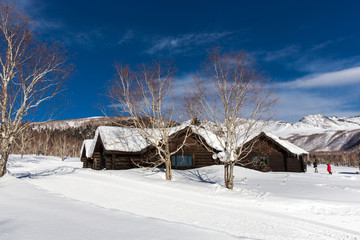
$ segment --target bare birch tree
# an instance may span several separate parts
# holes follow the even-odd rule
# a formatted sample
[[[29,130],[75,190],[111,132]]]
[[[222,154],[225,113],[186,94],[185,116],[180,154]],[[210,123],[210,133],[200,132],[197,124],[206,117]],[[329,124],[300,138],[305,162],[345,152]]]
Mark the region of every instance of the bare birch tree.
[[[64,161],[67,155],[69,155],[69,150],[71,146],[70,147],[69,141],[70,143],[70,139],[68,136],[67,132],[60,132],[57,136],[57,144],[56,149],[57,155],[61,157],[61,161]]]
[[[259,71],[255,62],[243,51],[222,54],[217,47],[209,52],[208,58],[196,80],[195,89],[194,94],[188,100],[187,106],[190,106],[190,111],[194,115],[202,120],[209,120],[205,125],[203,121],[202,126],[213,132],[218,139],[217,140],[221,147],[220,153],[214,153],[217,158],[224,163],[224,178],[226,187],[232,190],[234,176],[233,172],[235,164],[244,166],[250,163],[246,159],[254,144],[246,144],[250,140],[258,134],[259,134],[265,122],[270,116],[270,110],[275,101],[271,94],[271,86],[269,86],[269,80]]]
[[[42,133],[39,137],[39,141],[42,147],[42,151],[45,156],[48,155],[50,150],[53,145],[53,134],[54,134],[52,130],[47,128],[46,128],[40,133]]]
[[[22,131],[21,131],[16,140],[15,142],[14,140],[15,145],[13,146],[17,148],[18,152],[21,156],[22,159],[23,157],[23,156],[29,149],[30,143],[34,138],[34,136],[32,136],[32,132],[27,128],[26,128]]]
[[[143,64],[137,67],[135,71],[131,70],[130,67],[118,64],[116,66],[116,76],[109,89],[109,95],[112,106],[118,115],[131,117],[131,124],[136,129],[138,134],[148,142],[153,147],[154,155],[149,155],[138,166],[144,166],[154,168],[165,164],[166,171],[166,180],[172,180],[171,167],[171,155],[177,152],[184,146],[186,139],[189,134],[189,128],[186,128],[182,143],[175,146],[171,143],[175,141],[177,135],[174,131],[174,127],[179,127],[178,121],[181,120],[183,113],[179,112],[178,102],[173,97],[173,87],[175,69],[173,65],[159,61],[154,61],[150,65]]]
[[[0,152],[1,156],[0,165],[0,177],[6,174],[6,166],[12,145],[14,144],[14,140],[27,126],[27,124],[22,124],[23,119],[39,107],[39,105],[53,98],[59,92],[62,81],[67,75],[69,71],[67,61],[66,53],[56,44],[48,44],[35,39],[30,23],[30,19],[18,8],[14,2],[8,1],[4,1],[0,3],[0,107],[1,114],[0,138]]]

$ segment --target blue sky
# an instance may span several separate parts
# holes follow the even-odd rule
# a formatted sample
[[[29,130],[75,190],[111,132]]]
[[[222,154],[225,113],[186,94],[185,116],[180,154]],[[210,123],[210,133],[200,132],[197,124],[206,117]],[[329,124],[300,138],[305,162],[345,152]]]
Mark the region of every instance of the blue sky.
[[[174,60],[178,69],[177,77],[181,84],[192,83],[191,75],[197,71],[206,56],[206,50],[214,46],[220,46],[225,50],[245,50],[256,59],[258,63],[276,85],[276,94],[281,98],[275,108],[276,114],[274,119],[294,122],[306,115],[319,113],[328,116],[345,116],[360,115],[360,2],[355,0],[341,1],[217,1],[177,1],[173,0],[155,1],[116,1],[104,0],[100,1],[52,0],[20,0],[19,3],[36,24],[36,28],[44,39],[53,39],[63,42],[73,56],[71,60],[75,67],[75,72],[66,84],[66,89],[63,93],[64,105],[59,106],[60,111],[55,115],[55,119],[70,119],[104,115],[98,106],[106,106],[105,85],[115,72],[113,66],[115,61],[128,64],[148,62],[160,55]],[[41,119],[41,115],[34,118]]]

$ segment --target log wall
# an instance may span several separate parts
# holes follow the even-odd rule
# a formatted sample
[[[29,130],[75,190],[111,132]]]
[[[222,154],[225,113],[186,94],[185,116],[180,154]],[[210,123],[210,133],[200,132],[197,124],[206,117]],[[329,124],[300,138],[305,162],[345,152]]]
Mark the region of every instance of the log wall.
[[[272,171],[277,172],[279,171],[284,172],[288,171],[289,172],[303,172],[304,167],[303,158],[294,156],[285,150],[281,148],[271,140],[262,136],[255,144],[252,151],[246,159],[247,164],[246,167],[262,171]],[[267,157],[268,161],[268,166],[253,166],[253,156],[263,156]]]
[[[106,169],[108,170],[112,170],[129,169],[137,167],[133,162],[139,162],[141,158],[141,156],[136,154],[123,154],[125,153],[119,154],[114,154],[107,154],[104,156],[106,163]]]
[[[290,172],[302,172],[303,170],[302,157],[299,157],[299,159],[295,157],[288,156],[286,159],[287,167],[287,171]]]
[[[272,149],[274,150],[270,153],[269,160],[269,167],[271,171],[286,171],[287,169],[287,163],[286,163],[284,154],[282,152],[275,150],[277,149]]]
[[[220,163],[212,158],[213,153],[208,151],[202,144],[194,135],[190,135],[192,136],[188,137],[185,146],[179,151],[175,154],[173,155],[189,155],[193,156],[193,166],[191,167],[174,167],[174,169],[185,169],[196,168],[214,165]],[[175,150],[175,146],[179,146],[183,141],[185,137],[182,136],[171,145],[173,145],[172,150]]]

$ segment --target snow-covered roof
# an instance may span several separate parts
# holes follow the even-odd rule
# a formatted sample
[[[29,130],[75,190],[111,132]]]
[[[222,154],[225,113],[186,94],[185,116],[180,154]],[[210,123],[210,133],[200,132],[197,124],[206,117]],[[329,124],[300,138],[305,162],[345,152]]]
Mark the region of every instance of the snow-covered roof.
[[[268,132],[261,132],[264,134],[268,137],[270,138],[286,149],[290,152],[296,155],[306,154],[310,154],[307,151],[293,144],[288,141],[280,139],[280,138],[273,134]]]
[[[104,147],[107,151],[132,152],[140,152],[151,145],[151,142],[146,140],[143,136],[141,136],[136,128],[123,127],[99,126],[95,133],[95,136],[93,140],[85,140],[81,152],[85,146],[87,158],[88,157],[92,156],[97,142],[99,138],[101,139]],[[192,132],[202,137],[205,141],[207,145],[220,152],[223,152],[224,140],[212,132],[201,127],[190,125],[188,122],[175,127],[168,129],[170,135],[180,131],[190,126]],[[275,135],[269,132],[261,132],[276,142],[284,148],[295,155],[308,154],[307,151],[285,140],[281,139]],[[146,138],[151,140],[151,135],[161,136],[161,133],[159,129],[148,129],[149,134]],[[248,142],[255,138],[249,138]]]
[[[191,131],[192,129],[193,133],[197,134],[203,138],[205,140],[206,144],[216,150],[221,151],[222,151],[224,144],[224,143],[220,142],[223,140],[217,136],[212,132],[205,129],[201,127],[191,126]]]
[[[96,143],[100,137],[102,141],[104,148],[108,151],[135,152],[139,152],[151,145],[151,143],[141,136],[136,128],[118,127],[105,126],[101,126],[96,130],[94,139],[93,139],[89,148],[86,152],[91,156],[95,149]],[[209,146],[217,150],[221,151],[221,145],[218,139],[215,134],[202,128],[192,126],[187,123],[168,129],[170,135],[171,135],[184,129],[187,127],[191,127],[192,132],[201,136]],[[147,132],[151,133],[152,136],[155,131],[155,135],[161,136],[160,130],[154,129],[148,129]],[[152,138],[149,134],[148,139]]]
[[[90,148],[89,151],[92,155],[95,149],[96,143],[100,137],[102,141],[104,148],[109,151],[137,152],[149,146],[149,143],[142,137],[139,134],[135,128],[114,127],[108,126],[99,126],[96,131],[94,139]]]
[[[81,148],[80,155],[80,157],[85,149],[86,157],[89,158],[90,158],[92,154],[92,152],[90,155],[89,150],[93,142],[93,139],[87,139],[85,140],[84,140]]]

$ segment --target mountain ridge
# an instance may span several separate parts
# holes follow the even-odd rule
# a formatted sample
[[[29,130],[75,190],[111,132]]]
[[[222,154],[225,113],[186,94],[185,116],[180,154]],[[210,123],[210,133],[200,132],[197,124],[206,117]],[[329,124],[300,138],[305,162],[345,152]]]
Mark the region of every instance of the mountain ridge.
[[[289,123],[276,121],[270,122],[268,126],[265,127],[266,131],[272,132],[280,137],[289,141],[303,148],[308,151],[356,151],[360,152],[360,116],[342,117],[329,117],[319,114],[314,115],[309,115],[304,117],[295,123]]]

